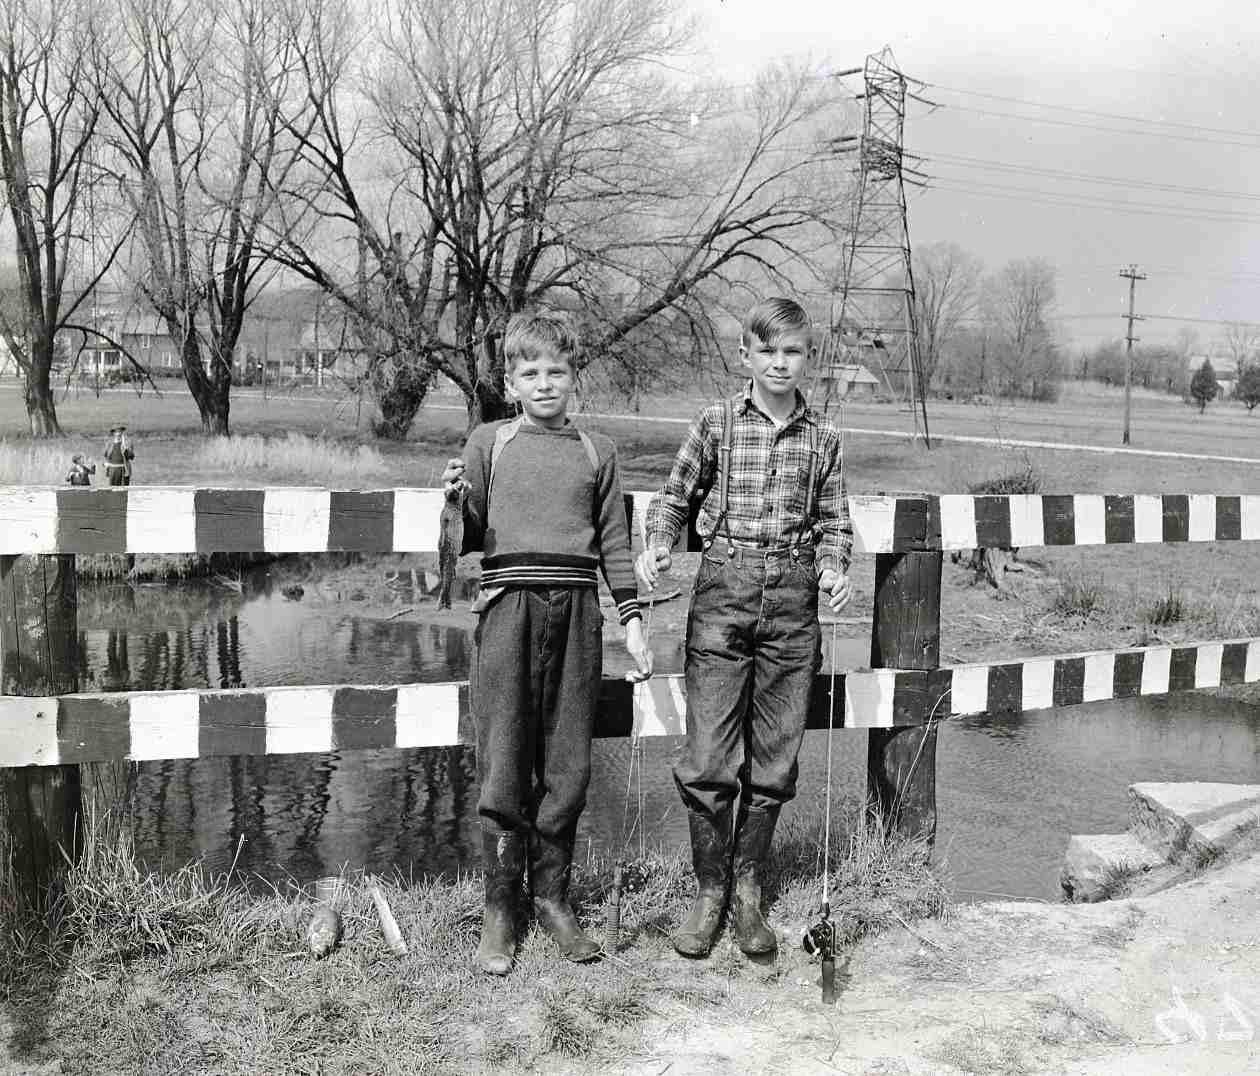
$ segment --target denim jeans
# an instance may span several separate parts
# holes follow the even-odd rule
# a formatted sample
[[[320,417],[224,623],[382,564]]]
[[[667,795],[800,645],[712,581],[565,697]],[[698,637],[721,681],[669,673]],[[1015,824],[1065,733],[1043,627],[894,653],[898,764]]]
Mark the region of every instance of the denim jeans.
[[[687,741],[684,755],[674,768],[675,781],[687,809],[713,816],[742,795],[746,806],[765,808],[781,806],[796,795],[797,762],[815,676],[821,665],[821,634],[818,622],[818,586],[812,550],[766,550],[737,547],[731,552],[721,537],[703,555],[695,582],[686,630],[685,669],[687,708]]]
[[[602,672],[602,615],[594,587],[508,587],[481,615],[474,636],[476,652],[470,673],[470,700],[476,732],[476,757],[480,791],[478,811],[481,820],[502,831],[533,829],[543,837],[562,842],[571,839],[585,802],[590,775],[591,737]]]

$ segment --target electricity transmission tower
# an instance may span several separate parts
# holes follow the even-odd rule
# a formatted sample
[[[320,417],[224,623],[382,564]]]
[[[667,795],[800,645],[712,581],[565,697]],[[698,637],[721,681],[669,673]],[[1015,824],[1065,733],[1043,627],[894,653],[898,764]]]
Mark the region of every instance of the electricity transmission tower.
[[[864,69],[864,92],[857,97],[865,103],[849,238],[844,251],[838,317],[834,320],[827,357],[833,365],[861,363],[873,369],[898,399],[909,398],[917,436],[921,411],[923,441],[930,448],[919,344],[905,186],[926,186],[926,174],[914,166],[922,159],[904,150],[904,127],[907,97],[922,101],[907,85],[924,86],[900,73],[889,47],[866,58]],[[828,377],[829,389],[836,378]]]

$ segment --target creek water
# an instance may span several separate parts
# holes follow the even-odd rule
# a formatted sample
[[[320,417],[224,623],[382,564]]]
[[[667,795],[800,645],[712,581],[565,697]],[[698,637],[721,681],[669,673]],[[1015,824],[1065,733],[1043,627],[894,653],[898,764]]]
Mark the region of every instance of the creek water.
[[[938,831],[936,856],[959,899],[1059,899],[1058,872],[1070,833],[1120,832],[1127,824],[1126,786],[1137,781],[1260,782],[1260,708],[1203,692],[1006,716],[954,719],[940,730],[937,765]],[[446,748],[146,762],[132,766],[131,799],[138,852],[149,864],[175,868],[197,857],[218,871],[232,864],[272,881],[307,881],[345,867],[417,876],[477,866],[475,764],[470,748]],[[83,690],[137,690],[340,683],[440,682],[467,678],[472,641],[462,628],[357,617],[351,609],[318,610],[285,596],[277,580],[259,572],[239,594],[213,585],[188,583],[148,587],[84,584],[79,595]],[[579,834],[579,852],[616,850],[628,834],[631,848],[682,845],[687,830],[670,773],[680,739],[647,739],[627,798],[630,746],[627,740],[596,740],[590,794]],[[842,730],[832,737],[833,789],[852,806],[864,789],[866,733]],[[817,811],[825,781],[827,734],[811,731],[802,750],[798,799],[787,811]]]

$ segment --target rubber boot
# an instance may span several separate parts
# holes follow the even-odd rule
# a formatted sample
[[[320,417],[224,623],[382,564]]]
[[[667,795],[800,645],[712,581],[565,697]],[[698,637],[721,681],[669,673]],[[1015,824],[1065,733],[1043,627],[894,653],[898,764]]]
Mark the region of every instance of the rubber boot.
[[[571,868],[573,840],[544,837],[536,832],[532,835],[530,847],[530,875],[533,892],[533,906],[536,919],[557,945],[565,959],[579,963],[593,960],[602,955],[601,946],[582,929],[567,899]]]
[[[736,832],[733,865],[734,884],[733,903],[734,930],[737,943],[745,955],[756,956],[774,952],[777,947],[777,936],[764,917],[761,908],[762,895],[761,882],[779,811],[778,807],[761,809],[749,807],[740,809]]]
[[[516,950],[515,922],[518,909],[518,896],[525,867],[525,841],[522,834],[502,831],[482,826],[482,852],[485,881],[485,903],[477,963],[479,969],[488,974],[504,977],[511,970]]]
[[[691,957],[702,957],[708,954],[716,937],[726,903],[731,871],[731,810],[728,806],[712,817],[693,811],[688,814],[693,867],[698,883],[698,892],[687,919],[671,937],[672,944],[679,954]]]

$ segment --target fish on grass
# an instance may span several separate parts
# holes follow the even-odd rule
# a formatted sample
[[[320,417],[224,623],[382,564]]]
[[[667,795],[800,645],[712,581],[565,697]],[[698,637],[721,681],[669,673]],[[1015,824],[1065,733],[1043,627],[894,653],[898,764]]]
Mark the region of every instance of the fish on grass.
[[[329,954],[336,946],[342,936],[342,922],[339,913],[334,909],[326,905],[320,905],[313,913],[306,926],[305,939],[309,950],[314,957],[321,958]]]

